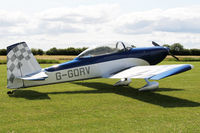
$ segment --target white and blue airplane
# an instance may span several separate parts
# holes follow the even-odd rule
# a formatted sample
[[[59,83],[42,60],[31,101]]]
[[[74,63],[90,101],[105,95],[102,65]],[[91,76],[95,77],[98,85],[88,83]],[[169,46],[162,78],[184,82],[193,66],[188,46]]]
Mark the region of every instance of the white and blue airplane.
[[[169,52],[169,48],[160,46],[157,43],[153,42],[154,47],[138,48],[126,47],[123,42],[117,42],[114,48],[107,46],[102,46],[90,49],[85,50],[79,55],[71,61],[56,65],[46,68],[42,69],[33,55],[25,42],[21,42],[7,47],[7,88],[15,90],[11,91],[8,91],[8,94],[13,94],[13,92],[20,88],[24,88],[36,86],[52,84],[73,81],[79,80],[83,80],[95,78],[102,78],[121,79],[113,85],[117,86],[124,85],[129,85],[132,79],[144,79],[147,83],[145,86],[139,89],[141,91],[146,90],[150,90],[158,88],[159,84],[155,81],[151,82],[148,80],[159,80],[167,77],[173,75],[189,70],[193,68],[193,66],[189,64],[163,65],[155,65],[164,60],[167,55],[170,54],[178,60],[178,58],[173,55]]]

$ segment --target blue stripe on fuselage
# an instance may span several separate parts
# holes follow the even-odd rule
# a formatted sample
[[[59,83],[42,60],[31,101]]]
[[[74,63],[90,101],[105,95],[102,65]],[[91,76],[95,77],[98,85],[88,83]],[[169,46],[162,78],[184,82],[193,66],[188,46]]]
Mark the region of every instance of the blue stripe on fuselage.
[[[116,53],[108,54],[94,57],[76,58],[74,60],[64,63],[61,64],[55,67],[51,67],[44,69],[48,72],[58,71],[75,67],[78,67],[88,65],[105,62],[110,61],[127,58],[138,58],[147,61],[150,65],[154,65],[160,62],[166,57],[168,53],[167,49],[166,49],[162,47],[149,47],[147,48],[132,48],[128,50]]]

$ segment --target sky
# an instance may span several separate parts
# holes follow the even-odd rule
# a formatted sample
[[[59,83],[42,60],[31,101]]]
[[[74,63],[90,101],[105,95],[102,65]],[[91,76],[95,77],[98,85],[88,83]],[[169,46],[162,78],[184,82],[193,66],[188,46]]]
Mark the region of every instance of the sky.
[[[169,0],[165,1],[157,0],[105,0],[75,0],[71,1],[67,0],[33,0],[35,1],[19,0],[15,1],[11,0],[0,0],[0,48],[5,48],[12,44],[24,41],[28,44],[30,48],[40,48],[46,50],[53,47],[61,48],[74,47],[88,47],[96,45],[104,45],[110,43],[115,43],[118,41],[122,41],[126,43],[140,47],[152,46],[151,41],[155,41],[161,45],[166,44],[181,43],[186,48],[200,48],[200,0]]]

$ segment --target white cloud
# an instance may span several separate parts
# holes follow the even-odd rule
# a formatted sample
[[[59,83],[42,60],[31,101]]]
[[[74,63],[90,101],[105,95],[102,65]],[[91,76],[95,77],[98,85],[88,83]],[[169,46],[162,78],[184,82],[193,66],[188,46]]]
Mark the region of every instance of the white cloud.
[[[0,11],[0,35],[4,37],[5,36],[12,36],[14,35],[23,33],[24,29],[25,31],[24,27],[28,21],[28,17],[24,14],[20,12],[9,12],[1,10]]]
[[[56,46],[57,47],[70,47],[65,45],[67,41],[81,47],[80,42],[85,42],[89,45],[93,42],[102,42],[104,41],[109,42],[118,41],[135,42],[134,45],[141,46],[145,43],[149,44],[153,40],[157,41],[162,44],[166,43],[170,44],[175,42],[179,42],[185,45],[185,47],[196,47],[200,48],[200,41],[199,37],[200,33],[200,7],[198,6],[194,7],[176,8],[164,10],[156,9],[147,11],[124,13],[120,12],[120,5],[112,4],[106,5],[101,5],[81,6],[74,8],[55,8],[32,14],[28,14],[24,12],[9,12],[0,10],[0,36],[1,34],[0,42],[4,42],[4,44],[10,45],[10,44],[22,41],[26,41],[30,43],[32,47],[39,47],[45,49]]]
[[[157,32],[167,32],[188,33],[200,33],[200,16],[199,11],[200,13],[200,7],[189,7],[187,8],[178,8],[165,10],[157,9],[149,11],[132,13],[120,16],[117,21],[119,22],[115,29],[116,32],[124,34],[141,34]]]
[[[34,29],[40,32],[35,32],[38,33],[48,34],[52,34],[79,33],[84,33],[88,32],[97,31],[99,27],[100,26],[104,26],[111,21],[114,16],[115,11],[112,11],[118,6],[116,5],[99,5],[95,6],[82,6],[75,8],[60,8],[50,9],[42,12],[35,15],[38,20],[39,20],[38,29]]]
[[[41,12],[34,14],[29,15],[29,14],[18,12],[17,13],[4,11],[0,11],[0,26],[1,30],[0,35],[8,36],[9,34],[10,36],[17,35],[22,35],[43,34],[51,35],[53,34],[58,35],[56,34],[75,33],[80,33],[87,32],[91,30],[96,30],[96,26],[98,30],[99,25],[104,26],[103,24],[105,24],[111,21],[115,12],[114,9],[118,6],[116,5],[99,5],[95,6],[82,6],[75,8],[59,8],[51,9]]]
[[[80,6],[76,8],[61,8],[51,9],[43,12],[39,14],[40,18],[45,21],[52,21],[50,22],[56,21],[68,23],[88,24],[94,24],[105,23],[111,19],[112,19],[112,14],[113,10],[118,6],[116,5],[99,5],[95,6]]]
[[[26,15],[20,12],[10,12],[2,10],[0,10],[0,25],[1,29],[3,27],[9,27],[19,25],[25,23],[26,23],[27,19]]]

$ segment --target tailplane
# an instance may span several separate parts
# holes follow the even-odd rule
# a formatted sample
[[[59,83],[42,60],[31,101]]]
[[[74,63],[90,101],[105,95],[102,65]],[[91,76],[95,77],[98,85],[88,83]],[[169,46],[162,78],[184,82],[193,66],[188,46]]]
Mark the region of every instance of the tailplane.
[[[19,42],[21,43],[14,44],[10,46],[7,47],[7,88],[21,88],[25,87],[23,79],[22,79],[18,77],[23,77],[30,74],[35,73],[37,73],[41,71],[41,67],[40,66],[25,42]]]

